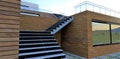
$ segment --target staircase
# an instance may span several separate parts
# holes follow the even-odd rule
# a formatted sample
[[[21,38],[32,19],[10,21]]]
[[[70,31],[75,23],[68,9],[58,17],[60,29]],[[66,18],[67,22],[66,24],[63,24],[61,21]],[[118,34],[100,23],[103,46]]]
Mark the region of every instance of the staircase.
[[[66,16],[58,14],[53,14],[54,17],[60,20],[64,18],[65,16],[66,18]]]
[[[72,22],[73,18],[74,17],[64,17],[64,18],[60,20],[49,28],[47,30],[43,31],[20,31],[20,35],[19,48],[19,59],[66,59],[65,54],[64,54],[62,49],[60,47],[58,43],[57,41],[56,43],[56,40],[53,35],[63,28],[64,27],[71,22]]]
[[[65,54],[64,54],[62,49],[60,47],[56,41],[57,40],[53,38],[55,37],[51,34],[50,33],[49,31],[40,31],[42,32],[38,31],[20,31],[20,35],[19,48],[19,59],[66,59],[65,56]]]
[[[48,31],[52,34],[54,34],[58,32],[60,30],[71,22],[72,22],[73,18],[72,16],[70,17],[65,17],[61,20],[60,20],[56,23],[51,26],[51,27],[46,30],[47,31]]]

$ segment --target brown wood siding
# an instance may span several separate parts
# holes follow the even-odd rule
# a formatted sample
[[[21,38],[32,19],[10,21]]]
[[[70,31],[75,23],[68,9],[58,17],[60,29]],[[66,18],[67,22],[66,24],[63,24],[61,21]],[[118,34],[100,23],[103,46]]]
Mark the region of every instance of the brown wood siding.
[[[20,4],[20,0],[0,0],[2,1],[11,3]]]
[[[66,51],[70,53],[78,55],[82,57],[84,57],[88,59],[90,59],[94,57],[101,56],[117,52],[120,52],[120,44],[115,44],[100,46],[93,47],[92,42],[92,21],[93,19],[97,20],[102,21],[113,23],[117,23],[120,24],[120,18],[118,18],[102,14],[90,11],[86,11],[73,15],[74,17],[74,19],[68,26],[64,27],[65,28],[61,31],[62,33],[61,32],[62,36],[61,34],[62,39],[61,37],[62,41],[61,39],[62,48]],[[97,39],[99,40],[102,38]]]
[[[18,47],[19,41],[19,35],[20,21],[20,16],[19,18],[20,14],[19,16],[20,12],[19,14],[20,10],[20,0],[0,0],[0,59],[14,59],[18,58],[18,51],[19,45]]]

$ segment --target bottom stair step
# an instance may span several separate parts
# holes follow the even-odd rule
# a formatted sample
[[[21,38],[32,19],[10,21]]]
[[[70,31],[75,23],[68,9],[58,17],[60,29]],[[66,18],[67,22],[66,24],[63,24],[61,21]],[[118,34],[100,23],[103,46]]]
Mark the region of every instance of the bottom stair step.
[[[61,53],[62,54],[56,54],[48,55],[40,57],[38,57],[26,58],[27,59],[57,59],[61,58],[59,59],[65,58],[65,54]]]
[[[24,58],[36,57],[41,56],[54,54],[59,54],[64,52],[60,49],[57,50],[51,50],[47,51],[35,52],[25,53],[21,53],[19,54],[19,58],[23,59]]]

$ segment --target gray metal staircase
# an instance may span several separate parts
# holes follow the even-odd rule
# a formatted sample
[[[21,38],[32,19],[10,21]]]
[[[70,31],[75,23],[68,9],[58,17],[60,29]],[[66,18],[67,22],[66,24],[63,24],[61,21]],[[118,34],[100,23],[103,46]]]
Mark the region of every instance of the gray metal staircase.
[[[53,38],[55,37],[51,34],[49,33],[51,32],[45,31],[41,31],[43,32],[37,31],[20,31],[20,35],[19,48],[19,59],[65,59],[65,54],[64,54],[62,49],[60,47],[56,41],[57,40]]]
[[[46,30],[46,31],[50,31],[51,34],[55,34],[56,33],[67,25],[71,22],[72,22],[73,18],[72,16],[68,17],[65,17],[61,20],[60,20],[56,23],[52,25],[52,26],[47,29]]]

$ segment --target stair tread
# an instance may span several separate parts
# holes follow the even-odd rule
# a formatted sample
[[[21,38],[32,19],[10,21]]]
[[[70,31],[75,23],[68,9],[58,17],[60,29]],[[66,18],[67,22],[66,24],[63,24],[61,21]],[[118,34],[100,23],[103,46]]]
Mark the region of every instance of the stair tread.
[[[31,43],[23,44],[18,44],[23,46],[24,45],[31,45],[42,44],[57,44],[57,42],[48,42],[50,43],[46,42],[48,43]]]
[[[53,34],[45,33],[19,33],[22,34],[30,34],[41,35],[51,35]]]
[[[55,54],[49,55],[38,57],[26,58],[27,59],[39,59],[50,58],[60,56],[65,56],[65,54],[61,53],[59,54]]]
[[[55,37],[53,36],[32,36],[28,35],[30,36],[22,36],[19,38],[23,38],[26,37],[24,38],[29,37]]]
[[[51,31],[35,31],[29,30],[31,31],[27,30],[23,30],[25,31],[19,31],[22,32],[38,32],[36,33],[40,32],[44,32],[42,33],[49,32]]]
[[[33,40],[18,40],[21,41],[45,41],[54,40],[56,39],[36,39],[38,40],[35,39]]]
[[[56,50],[52,50],[46,51],[34,52],[22,53],[19,54],[19,56],[23,56],[27,55],[38,54],[46,53],[53,52],[62,51],[62,49],[58,49]]]
[[[25,50],[36,49],[48,48],[59,47],[61,46],[57,45],[55,46],[46,46],[40,47],[28,48],[21,48],[18,50]]]

